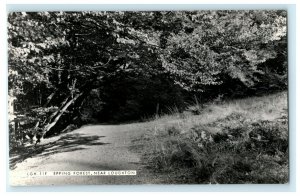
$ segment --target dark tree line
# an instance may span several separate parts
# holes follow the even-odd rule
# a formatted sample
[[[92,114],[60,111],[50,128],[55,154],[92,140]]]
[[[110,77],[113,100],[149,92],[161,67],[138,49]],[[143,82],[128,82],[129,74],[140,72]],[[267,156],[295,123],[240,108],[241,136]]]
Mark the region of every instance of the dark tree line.
[[[230,98],[248,96],[287,89],[287,64],[286,11],[269,11],[217,11],[171,12],[15,12],[8,14],[8,35],[9,71],[8,76],[10,116],[10,130],[15,140],[20,140],[26,134],[38,134],[42,137],[58,133],[71,124],[80,125],[91,122],[116,122],[134,120],[160,112],[167,112],[169,108],[177,106],[180,110],[187,106],[187,102],[195,97],[201,97],[201,101],[208,101],[220,95]]]

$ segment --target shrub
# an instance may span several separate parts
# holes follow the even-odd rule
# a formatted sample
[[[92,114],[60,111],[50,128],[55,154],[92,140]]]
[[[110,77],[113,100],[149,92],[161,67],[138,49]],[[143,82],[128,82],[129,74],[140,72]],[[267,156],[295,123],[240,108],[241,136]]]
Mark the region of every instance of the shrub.
[[[164,140],[159,140],[156,150],[152,152],[148,160],[151,166],[157,171],[175,173],[178,177],[180,174],[183,184],[187,179],[191,182],[198,183],[219,183],[223,184],[240,183],[286,183],[288,180],[288,129],[285,123],[278,121],[264,121],[260,120],[255,122],[241,121],[238,127],[233,126],[233,128],[225,127],[222,132],[211,133],[208,126],[197,125],[193,127],[186,133],[180,133],[180,130],[174,126],[165,128],[168,134]],[[235,114],[226,118],[230,120],[237,119],[244,119],[239,115]],[[188,168],[189,172],[185,172]]]

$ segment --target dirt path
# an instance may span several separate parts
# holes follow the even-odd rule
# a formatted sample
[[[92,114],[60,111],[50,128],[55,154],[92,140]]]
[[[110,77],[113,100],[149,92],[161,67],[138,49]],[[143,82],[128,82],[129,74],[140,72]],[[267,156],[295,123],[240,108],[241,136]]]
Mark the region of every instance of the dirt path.
[[[15,164],[15,168],[10,171],[10,185],[50,185],[83,184],[148,184],[157,183],[157,177],[149,172],[141,162],[139,153],[132,152],[129,148],[132,146],[132,139],[140,136],[144,131],[145,127],[141,128],[140,123],[135,124],[121,125],[97,125],[85,126],[81,128],[54,138],[45,139],[41,145],[30,154],[30,158],[27,157],[23,160]],[[21,173],[33,171],[87,171],[110,170],[137,170],[137,176],[52,176],[34,177],[20,176]],[[18,159],[18,157],[12,157],[11,159]]]

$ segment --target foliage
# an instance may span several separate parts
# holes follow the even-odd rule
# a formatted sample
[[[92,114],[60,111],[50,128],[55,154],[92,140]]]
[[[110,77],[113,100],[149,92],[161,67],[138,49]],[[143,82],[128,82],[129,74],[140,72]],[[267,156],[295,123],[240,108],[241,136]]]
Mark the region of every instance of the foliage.
[[[253,95],[258,90],[282,90],[286,88],[287,82],[286,27],[286,11],[204,11],[186,12],[182,11],[166,12],[11,12],[8,17],[8,59],[9,69],[8,78],[9,96],[13,103],[13,113],[25,115],[29,118],[37,118],[31,128],[41,128],[45,136],[60,132],[70,124],[80,125],[87,122],[136,120],[155,113],[165,113],[169,107],[177,107],[182,111],[189,97],[200,92],[204,102],[221,94],[229,95],[236,93],[243,95]],[[15,125],[11,132],[19,132]],[[11,124],[16,123],[12,119]]]
[[[204,11],[202,12],[178,12],[176,20],[182,21],[182,27],[180,31],[169,36],[162,58],[164,67],[169,71],[176,76],[176,81],[186,89],[200,91],[205,91],[205,86],[212,85],[218,85],[224,82],[224,76],[228,76],[233,79],[237,79],[246,86],[252,86],[258,81],[257,74],[267,75],[259,69],[258,65],[265,62],[269,59],[274,59],[284,51],[286,51],[286,46],[282,48],[275,47],[281,42],[277,41],[286,38],[286,15],[285,11],[220,11]]]
[[[164,118],[163,123],[149,129],[149,133],[142,138],[143,144],[144,162],[148,164],[153,170],[161,175],[168,173],[171,177],[164,183],[196,183],[233,184],[248,183],[261,184],[284,183],[288,183],[288,128],[287,124],[286,111],[279,114],[274,110],[272,111],[277,116],[268,120],[263,120],[258,118],[252,119],[244,112],[235,110],[228,114],[220,114],[220,109],[229,110],[228,105],[223,103],[216,107],[210,114],[207,112],[197,117],[197,119],[191,123],[192,115],[183,121],[187,125],[183,125],[179,122],[168,124]],[[241,102],[247,105],[251,110],[255,110],[257,115],[262,110],[266,109],[272,105],[272,97],[268,96],[258,101],[261,103],[249,104],[246,99]],[[211,122],[202,122],[198,120],[205,116],[210,116]],[[271,107],[274,109],[278,106],[278,110],[282,111],[284,105],[278,104]],[[276,96],[275,100],[280,103],[284,97]],[[268,102],[262,107],[256,107],[263,102]],[[218,117],[216,118],[211,117],[215,112]],[[240,103],[237,108],[244,107]]]

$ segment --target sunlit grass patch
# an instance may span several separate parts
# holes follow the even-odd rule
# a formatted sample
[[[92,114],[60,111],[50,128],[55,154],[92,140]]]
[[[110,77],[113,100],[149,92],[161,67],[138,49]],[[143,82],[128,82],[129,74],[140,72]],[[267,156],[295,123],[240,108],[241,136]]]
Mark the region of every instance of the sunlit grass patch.
[[[205,107],[200,115],[187,115],[182,118],[176,114],[164,116],[149,123],[148,131],[142,139],[144,143],[144,160],[154,171],[162,174],[171,175],[167,183],[223,183],[227,184],[234,183],[288,183],[288,136],[287,113],[287,97],[286,93],[279,93],[269,96],[257,97],[223,102],[220,104],[210,104]]]

